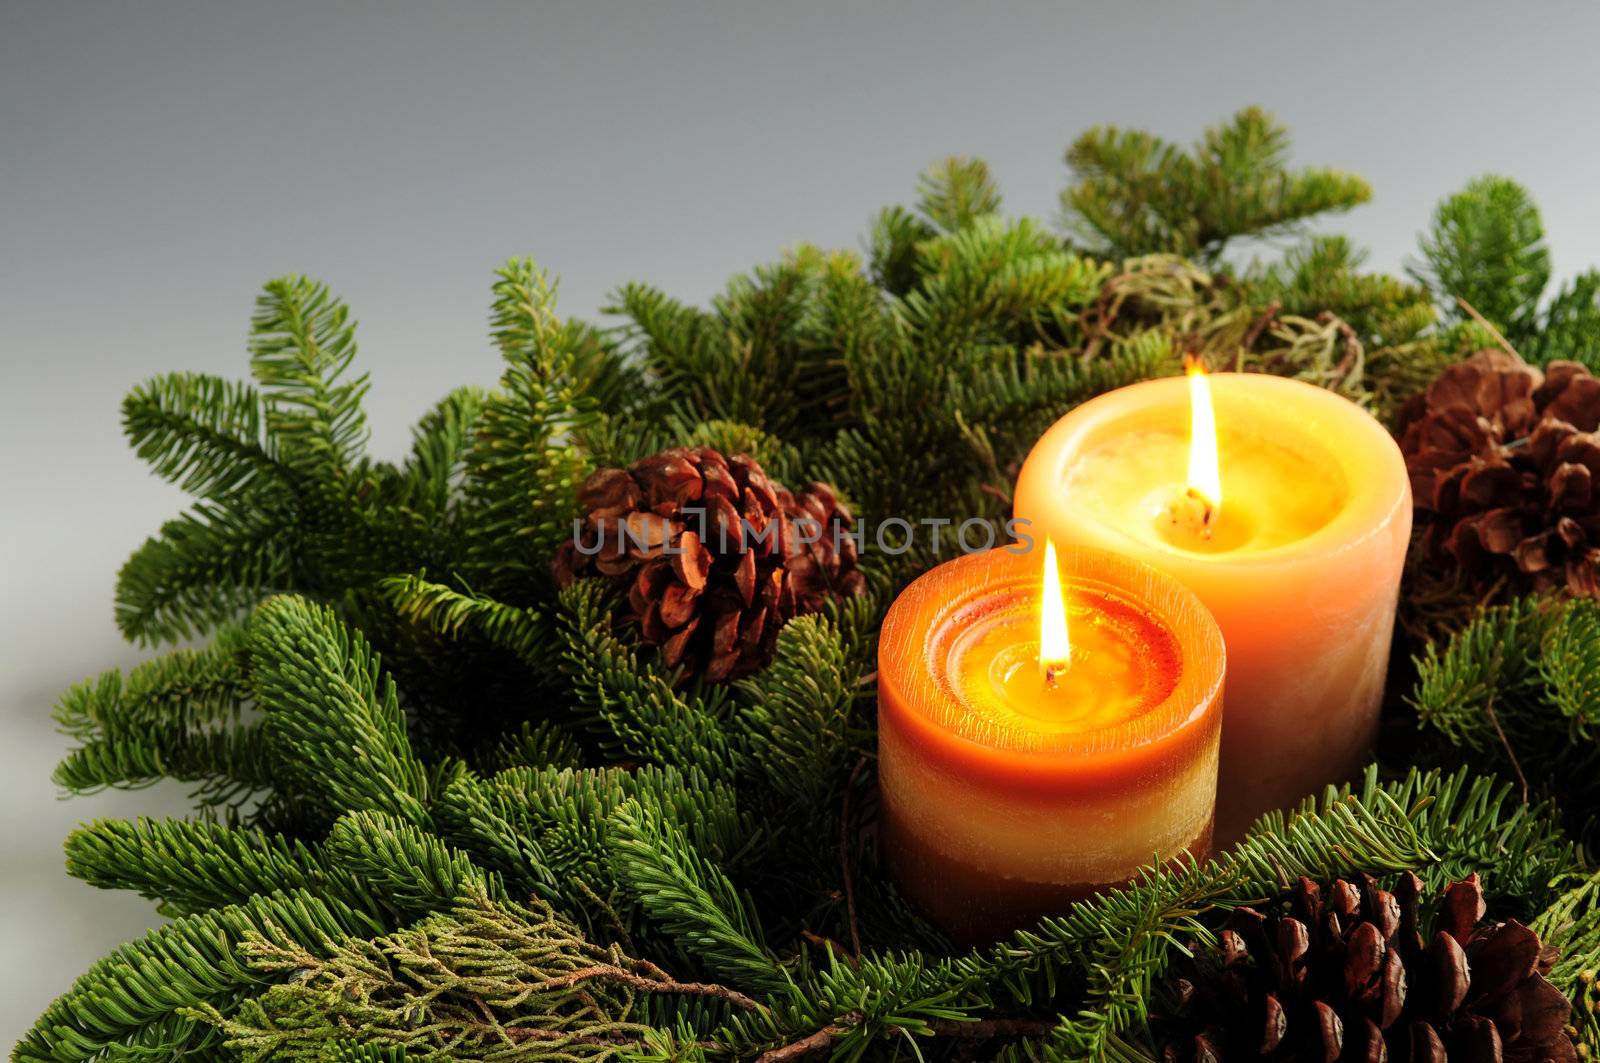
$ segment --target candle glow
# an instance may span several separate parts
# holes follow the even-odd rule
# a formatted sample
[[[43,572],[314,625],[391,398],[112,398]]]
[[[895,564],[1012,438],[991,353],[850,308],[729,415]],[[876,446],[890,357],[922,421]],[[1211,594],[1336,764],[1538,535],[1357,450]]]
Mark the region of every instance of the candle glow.
[[[1202,523],[1207,532],[1220,511],[1222,495],[1216,424],[1209,379],[1199,358],[1185,358],[1190,400],[1190,440],[1187,491],[1189,495],[1198,499],[1205,507]]]
[[[1039,667],[1047,685],[1053,685],[1057,674],[1070,666],[1071,648],[1067,623],[1066,609],[1061,588],[1059,569],[1054,543],[1047,539],[1044,557],[1041,598]]]

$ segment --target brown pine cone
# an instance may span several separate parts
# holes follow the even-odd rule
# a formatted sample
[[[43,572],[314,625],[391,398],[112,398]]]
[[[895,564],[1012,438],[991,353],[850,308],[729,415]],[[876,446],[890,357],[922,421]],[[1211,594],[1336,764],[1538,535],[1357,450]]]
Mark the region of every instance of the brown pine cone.
[[[1505,576],[1530,589],[1563,588],[1574,595],[1600,595],[1600,415],[1600,381],[1579,363],[1556,361],[1544,373],[1503,350],[1484,350],[1449,368],[1401,411],[1401,446],[1411,478],[1417,522],[1429,560],[1455,565],[1473,582],[1486,586]]]
[[[1360,887],[1339,879],[1326,889],[1302,877],[1281,910],[1269,915],[1246,907],[1233,912],[1215,950],[1198,950],[1174,986],[1181,1005],[1169,1021],[1162,1057],[1170,1063],[1231,1063],[1236,1060],[1388,1063],[1545,1063],[1575,1063],[1579,1056],[1566,1026],[1572,1005],[1545,977],[1559,957],[1532,930],[1514,921],[1480,925],[1486,906],[1476,874],[1447,888],[1430,937],[1418,925],[1423,882],[1408,873],[1391,894],[1366,875]]]
[[[758,462],[742,454],[729,457],[705,447],[668,449],[625,468],[602,468],[592,474],[578,492],[585,525],[581,540],[563,543],[552,565],[556,583],[563,587],[579,576],[599,574],[628,587],[628,610],[646,643],[660,647],[664,660],[685,679],[699,673],[712,683],[747,675],[768,662],[781,625],[790,618],[820,610],[829,599],[858,596],[866,590],[854,540],[848,533],[854,519],[827,484],[812,483],[798,496],[769,478]]]

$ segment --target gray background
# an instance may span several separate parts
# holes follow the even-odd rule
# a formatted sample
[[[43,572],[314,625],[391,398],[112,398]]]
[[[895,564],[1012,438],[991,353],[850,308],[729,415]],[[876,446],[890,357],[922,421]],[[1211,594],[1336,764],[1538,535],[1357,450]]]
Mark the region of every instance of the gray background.
[[[182,793],[163,789],[60,802],[47,774],[65,746],[48,726],[48,709],[65,684],[141,655],[120,642],[111,621],[111,583],[120,560],[183,502],[125,451],[118,429],[118,399],[134,381],[174,367],[244,375],[244,331],[256,286],[278,272],[307,271],[330,281],[360,317],[375,451],[397,456],[411,420],[452,385],[498,375],[484,332],[490,269],[510,254],[531,253],[562,275],[566,309],[593,314],[614,284],[640,278],[696,300],[796,240],[854,247],[876,207],[909,198],[916,172],[944,153],[976,153],[991,161],[1013,211],[1054,216],[1067,141],[1097,121],[1137,125],[1185,141],[1244,104],[1262,103],[1291,124],[1297,162],[1346,166],[1373,181],[1376,201],[1334,224],[1372,248],[1374,266],[1397,270],[1436,200],[1479,172],[1498,169],[1528,184],[1543,209],[1559,275],[1600,261],[1594,53],[1600,10],[1589,4],[1535,6],[1514,14],[1504,3],[1005,4],[650,4],[104,4],[0,2],[0,559],[0,1042],[8,1044],[92,959],[155,921],[149,905],[135,896],[98,892],[63,875],[59,842],[74,823],[97,816],[181,812]]]

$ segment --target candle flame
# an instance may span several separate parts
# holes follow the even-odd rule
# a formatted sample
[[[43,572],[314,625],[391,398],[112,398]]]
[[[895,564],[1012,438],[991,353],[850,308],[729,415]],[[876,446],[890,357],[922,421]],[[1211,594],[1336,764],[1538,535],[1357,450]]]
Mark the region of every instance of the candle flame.
[[[1187,487],[1190,494],[1206,505],[1205,521],[1207,525],[1213,522],[1222,503],[1216,425],[1209,381],[1201,359],[1186,356],[1185,365],[1188,378],[1191,404],[1191,436]]]
[[[1041,600],[1040,670],[1047,684],[1053,683],[1056,675],[1066,670],[1070,663],[1070,643],[1056,551],[1052,541],[1046,538]]]

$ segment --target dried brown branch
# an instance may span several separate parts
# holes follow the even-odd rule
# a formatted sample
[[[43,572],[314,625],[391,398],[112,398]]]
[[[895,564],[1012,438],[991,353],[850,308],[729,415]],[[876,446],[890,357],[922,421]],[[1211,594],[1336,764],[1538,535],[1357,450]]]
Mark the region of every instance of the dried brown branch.
[[[1045,1036],[1053,1031],[1057,1025],[1054,1020],[1019,1018],[994,1018],[969,1021],[935,1019],[926,1023],[926,1029],[935,1036],[971,1041],[979,1041],[1004,1038]],[[839,1038],[850,1031],[860,1020],[860,1014],[849,1013],[836,1022],[823,1027],[804,1037],[767,1051],[758,1057],[757,1063],[785,1063],[828,1048]],[[892,1025],[883,1027],[883,1033],[890,1036],[908,1033],[904,1028]]]
[[[938,1036],[975,1040],[984,1040],[1007,1037],[1044,1036],[1050,1034],[1058,1023],[1054,1020],[1019,1018],[994,1018],[972,1021],[942,1020],[930,1020],[927,1025]]]
[[[1530,792],[1529,783],[1518,758],[1494,710],[1493,703],[1494,699],[1491,691],[1485,702],[1484,712],[1497,735],[1509,759],[1519,781],[1521,799],[1525,803],[1529,802]]]
[[[1266,329],[1282,309],[1282,304],[1275,301],[1268,306],[1257,320],[1252,325],[1242,338],[1240,347],[1241,353],[1252,348]]]
[[[640,974],[612,964],[599,964],[576,970],[529,985],[525,991],[531,994],[572,987],[589,980],[603,978],[613,980],[647,992],[662,992],[713,997],[724,1000],[748,1010],[766,1011],[765,1006],[742,993],[729,987],[711,983],[681,982],[674,980],[658,967],[642,960],[640,966],[648,968],[649,974]]]
[[[814,1052],[828,1048],[834,1040],[848,1031],[860,1016],[848,1015],[846,1023],[828,1025],[802,1038],[764,1052],[757,1059],[757,1063],[783,1063],[801,1058]]]
[[[1459,307],[1471,317],[1493,337],[1503,350],[1520,360],[1521,356],[1498,329],[1482,315],[1479,311],[1463,298],[1459,296],[1454,296],[1455,301]]]
[[[858,759],[849,776],[843,793],[839,845],[839,854],[851,949],[850,955],[852,959],[860,955],[861,947],[857,911],[854,892],[851,855],[852,827],[852,815],[851,800],[853,791],[868,760],[864,754]]]

